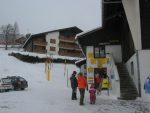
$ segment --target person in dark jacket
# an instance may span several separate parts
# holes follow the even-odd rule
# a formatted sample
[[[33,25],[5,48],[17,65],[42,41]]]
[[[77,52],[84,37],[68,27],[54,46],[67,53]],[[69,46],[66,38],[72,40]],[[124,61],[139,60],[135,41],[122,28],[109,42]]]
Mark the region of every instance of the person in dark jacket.
[[[72,100],[77,100],[77,96],[76,95],[78,83],[77,84],[76,73],[78,72],[74,71],[73,72],[70,78],[72,91]]]

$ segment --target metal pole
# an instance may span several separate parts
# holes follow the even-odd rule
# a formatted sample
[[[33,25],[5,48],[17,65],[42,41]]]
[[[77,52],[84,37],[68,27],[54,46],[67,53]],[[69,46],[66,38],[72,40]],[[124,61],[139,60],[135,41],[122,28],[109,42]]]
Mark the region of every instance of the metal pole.
[[[67,88],[68,86],[68,67],[67,69]]]
[[[139,57],[138,50],[136,50],[137,63],[137,67],[138,75],[138,86],[139,90],[138,94],[139,92],[139,97],[141,97],[141,85],[140,76],[140,72],[139,61]]]

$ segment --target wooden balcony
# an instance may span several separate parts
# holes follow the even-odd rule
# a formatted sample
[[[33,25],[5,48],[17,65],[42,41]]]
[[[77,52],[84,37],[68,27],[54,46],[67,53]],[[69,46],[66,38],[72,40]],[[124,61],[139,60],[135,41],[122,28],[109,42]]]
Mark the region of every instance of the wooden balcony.
[[[70,52],[64,51],[66,52],[62,51],[59,51],[59,55],[65,56],[78,57],[83,57],[83,56],[81,52]]]
[[[73,45],[63,44],[60,43],[59,46],[59,48],[65,49],[74,50],[81,51],[81,50],[77,45]]]
[[[60,41],[65,42],[71,43],[75,43],[75,37],[68,37],[60,36],[59,39]]]
[[[40,46],[46,46],[47,44],[47,42],[34,41],[33,44],[33,45]]]
[[[42,46],[34,45],[33,48],[33,52],[42,53],[46,53],[47,51],[46,52],[46,47]]]
[[[33,52],[40,53],[46,53],[48,51],[41,49],[33,49]]]

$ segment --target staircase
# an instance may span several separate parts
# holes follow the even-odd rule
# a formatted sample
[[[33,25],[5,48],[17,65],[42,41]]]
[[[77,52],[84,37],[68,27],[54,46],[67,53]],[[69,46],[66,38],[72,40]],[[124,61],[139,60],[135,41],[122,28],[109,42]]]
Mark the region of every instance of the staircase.
[[[118,63],[117,65],[116,63],[118,70],[118,71],[120,78],[120,96],[122,96],[118,99],[129,100],[135,100],[138,95],[136,88],[132,80],[129,75],[127,70],[124,64],[122,63]]]

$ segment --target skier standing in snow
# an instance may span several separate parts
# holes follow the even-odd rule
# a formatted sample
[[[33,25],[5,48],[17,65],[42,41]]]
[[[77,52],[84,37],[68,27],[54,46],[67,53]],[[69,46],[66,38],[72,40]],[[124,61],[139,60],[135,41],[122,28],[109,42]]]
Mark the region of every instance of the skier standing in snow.
[[[77,84],[76,73],[78,72],[74,71],[73,72],[70,78],[72,91],[72,100],[77,100],[77,96],[76,95],[78,83]]]
[[[80,105],[84,105],[84,101],[83,103],[84,99],[85,89],[87,88],[88,91],[86,76],[85,78],[82,73],[79,73],[78,76],[78,86],[80,94]]]

